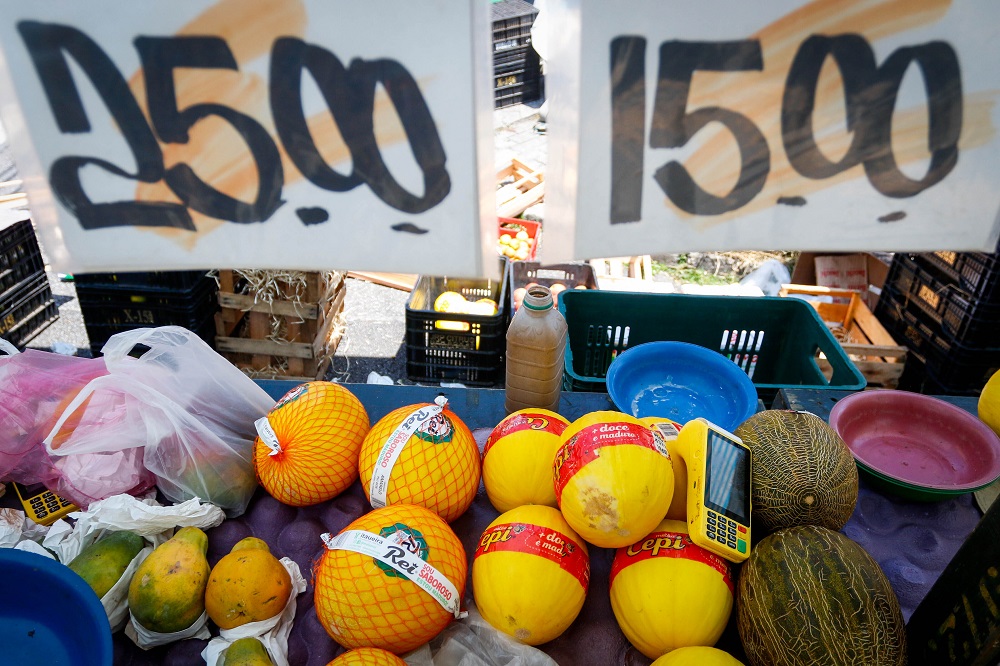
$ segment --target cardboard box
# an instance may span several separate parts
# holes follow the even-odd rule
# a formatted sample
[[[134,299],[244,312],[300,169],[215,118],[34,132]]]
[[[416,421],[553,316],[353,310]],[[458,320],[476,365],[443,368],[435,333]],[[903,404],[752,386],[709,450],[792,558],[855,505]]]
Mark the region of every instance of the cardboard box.
[[[801,252],[792,273],[791,283],[799,285],[816,285],[842,289],[851,289],[861,292],[868,307],[872,309],[876,306],[890,266],[872,253],[829,253]],[[860,279],[862,269],[865,277]]]

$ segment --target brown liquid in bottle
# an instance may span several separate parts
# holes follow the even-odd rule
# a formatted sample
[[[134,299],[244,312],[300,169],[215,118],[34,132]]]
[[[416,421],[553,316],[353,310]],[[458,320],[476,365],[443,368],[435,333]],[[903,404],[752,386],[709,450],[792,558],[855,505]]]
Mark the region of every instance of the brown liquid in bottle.
[[[506,335],[506,361],[505,406],[507,413],[531,407],[557,411],[562,387],[565,347],[567,339],[567,324],[562,314],[553,307],[553,299],[548,288],[536,285],[528,289],[521,306],[512,320]]]

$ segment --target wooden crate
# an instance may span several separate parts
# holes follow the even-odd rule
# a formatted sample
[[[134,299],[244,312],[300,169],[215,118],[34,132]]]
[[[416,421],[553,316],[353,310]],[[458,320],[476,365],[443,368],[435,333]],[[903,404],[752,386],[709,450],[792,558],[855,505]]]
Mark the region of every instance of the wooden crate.
[[[305,282],[304,294],[296,294],[290,283],[278,281],[284,298],[265,300],[258,294],[250,293],[238,271],[219,270],[220,289],[218,297],[221,310],[216,315],[216,350],[251,377],[308,381],[323,378],[344,332],[343,314],[346,285],[345,274],[339,274],[339,283],[334,279],[332,289],[327,289],[323,274],[316,272],[302,272]],[[274,334],[276,327],[280,333],[277,339]]]
[[[515,158],[510,164],[497,172],[497,178],[498,188],[496,192],[496,199],[497,213],[499,217],[514,218],[521,214],[529,207],[543,200],[544,196],[544,177],[543,173],[528,166]]]
[[[832,323],[831,330],[853,363],[868,381],[869,386],[895,388],[904,369],[907,351],[907,347],[898,345],[869,309],[859,292],[848,290],[806,285],[787,284],[781,286],[780,295],[801,294],[815,296],[828,296],[836,299],[849,301],[831,303],[810,301],[825,322]],[[817,359],[818,366],[829,379],[832,373],[829,363],[823,357]]]

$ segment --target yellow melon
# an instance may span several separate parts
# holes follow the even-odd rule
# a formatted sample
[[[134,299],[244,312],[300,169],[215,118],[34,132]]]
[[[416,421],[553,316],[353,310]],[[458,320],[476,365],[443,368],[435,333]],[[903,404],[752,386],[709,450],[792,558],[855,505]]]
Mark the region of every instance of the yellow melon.
[[[682,424],[663,417],[653,416],[639,419],[653,430],[655,436],[663,437],[663,444],[669,452],[674,476],[673,497],[666,515],[666,518],[687,522],[687,469],[686,464],[677,447],[677,437],[681,428]]]
[[[628,545],[647,534],[664,518],[673,498],[674,477],[670,455],[648,426],[632,416],[620,412],[600,411],[587,414],[574,421],[563,433],[553,468],[556,496],[560,508],[569,525],[587,541],[601,547],[614,548]]]
[[[331,499],[348,488],[358,476],[358,457],[363,440],[369,429],[368,415],[359,399],[345,388],[332,382],[316,381],[298,385],[280,399],[267,415],[267,421],[274,435],[273,439],[257,437],[254,444],[254,467],[260,484],[278,501],[293,506],[309,506]]]
[[[991,377],[981,391],[978,402],[978,416],[984,422],[995,432],[1000,436],[1000,369],[991,376]]]
[[[376,648],[360,648],[343,653],[326,666],[406,666],[406,662],[394,654],[390,652]]]
[[[560,436],[570,422],[558,414],[544,409],[524,409],[510,414],[494,428],[484,447],[482,462],[482,476],[488,498],[497,511],[504,512],[526,504],[536,504],[558,507],[552,479],[552,466],[555,455],[560,446]]]
[[[474,558],[472,574],[474,596],[480,613],[494,627],[529,645],[538,645],[557,638],[572,624],[582,608],[589,583],[589,557],[585,543],[570,527],[557,509],[539,505],[525,505],[506,512],[493,521],[482,535]]]
[[[630,546],[618,549],[613,562],[610,577],[610,590],[612,609],[620,628],[632,644],[649,658],[655,659],[672,650],[689,646],[712,646],[717,642],[727,624],[733,605],[734,591],[729,562],[691,542],[685,522],[664,520],[653,532]]]
[[[467,559],[461,542],[441,516],[416,505],[396,504],[380,509],[376,509],[352,522],[337,538],[359,533],[382,536],[389,544],[384,551],[402,555],[403,549],[417,556],[438,573],[424,567],[416,573],[418,578],[433,586],[437,594],[427,591],[400,569],[368,555],[351,550],[326,548],[314,566],[314,600],[317,617],[331,637],[346,648],[374,647],[400,654],[414,649],[433,639],[454,617],[442,602],[456,605],[461,603],[467,576]]]
[[[676,649],[655,660],[651,666],[744,666],[744,664],[728,653],[713,647],[701,646],[691,646]]]
[[[397,408],[379,420],[364,439],[360,454],[360,478],[365,493],[374,506],[373,495],[378,496],[379,476],[385,480],[383,495],[385,504],[415,504],[430,509],[450,523],[466,511],[474,499],[480,481],[480,462],[479,451],[471,432],[461,419],[447,407],[427,419],[408,438],[398,428],[417,414],[430,414],[431,402]],[[376,489],[373,494],[373,477]],[[394,462],[392,455],[398,455]]]

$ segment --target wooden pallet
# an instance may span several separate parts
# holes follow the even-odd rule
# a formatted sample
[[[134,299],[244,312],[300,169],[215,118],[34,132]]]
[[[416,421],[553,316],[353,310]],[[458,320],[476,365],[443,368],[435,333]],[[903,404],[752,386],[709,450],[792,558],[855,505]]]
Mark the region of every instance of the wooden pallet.
[[[898,345],[866,305],[858,291],[805,285],[783,284],[779,295],[802,294],[817,296],[827,296],[840,300],[847,300],[847,303],[835,302],[831,303],[817,302],[812,303],[824,321],[839,324],[839,331],[832,329],[845,352],[868,381],[869,386],[889,388],[895,388],[905,367],[907,347]],[[825,358],[818,358],[817,362],[821,370],[829,379],[833,370]]]
[[[528,166],[515,158],[511,164],[497,171],[497,178],[498,188],[496,192],[496,199],[497,213],[499,217],[514,218],[521,214],[529,207],[543,200],[544,196],[544,177],[543,173]],[[509,179],[513,179],[512,183],[499,185]]]
[[[330,294],[324,294],[322,275],[317,272],[307,272],[305,296],[295,301],[289,288],[287,295],[291,298],[265,302],[248,293],[239,293],[239,276],[233,270],[219,270],[220,289],[218,297],[221,310],[216,315],[216,350],[250,376],[257,378],[272,378],[305,381],[323,378],[343,334],[343,311],[346,288],[345,280]],[[279,320],[285,332],[281,341],[270,339],[272,327]]]

